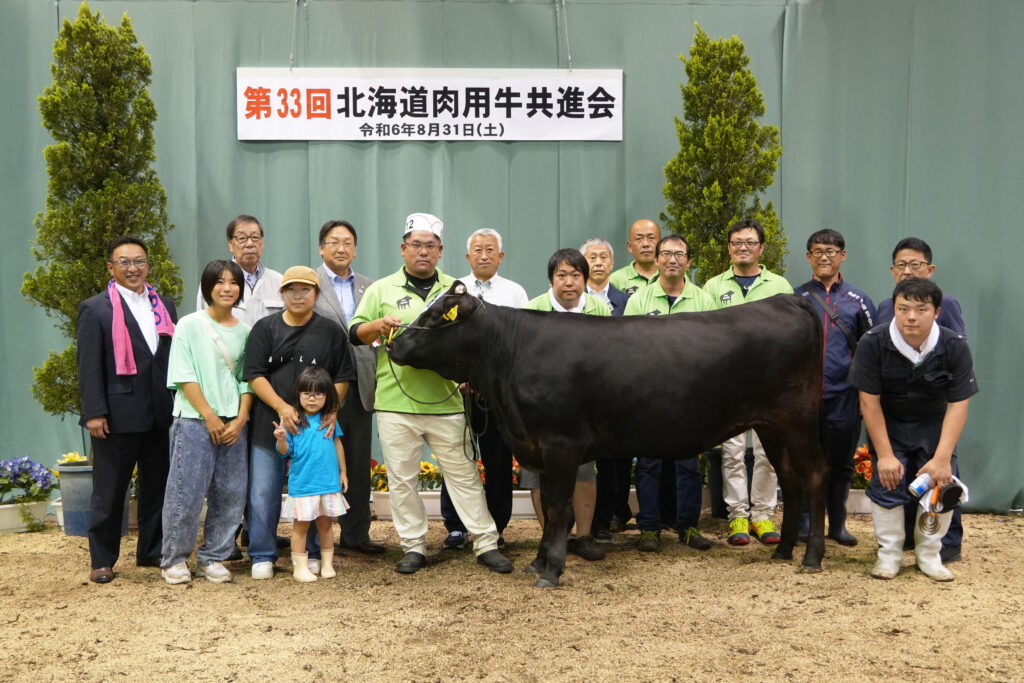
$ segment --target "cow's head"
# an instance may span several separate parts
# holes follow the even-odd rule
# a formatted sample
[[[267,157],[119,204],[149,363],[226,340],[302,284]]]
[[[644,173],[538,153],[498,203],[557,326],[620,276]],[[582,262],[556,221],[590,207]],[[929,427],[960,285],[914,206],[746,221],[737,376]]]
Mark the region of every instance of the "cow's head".
[[[457,280],[450,288],[432,301],[414,321],[404,326],[402,332],[393,338],[387,349],[389,356],[397,364],[432,370],[449,379],[463,381],[467,379],[469,359],[466,354],[475,354],[482,339],[477,327],[466,323],[484,306],[483,301],[469,294],[465,284]]]

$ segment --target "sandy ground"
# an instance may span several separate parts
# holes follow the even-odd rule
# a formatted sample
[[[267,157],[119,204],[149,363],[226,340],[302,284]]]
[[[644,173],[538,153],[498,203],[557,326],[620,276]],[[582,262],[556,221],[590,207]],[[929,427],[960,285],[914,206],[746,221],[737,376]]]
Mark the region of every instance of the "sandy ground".
[[[848,550],[828,541],[824,573],[798,573],[798,562],[773,562],[765,546],[728,547],[725,522],[705,517],[700,524],[717,544],[705,554],[684,547],[667,531],[658,555],[635,551],[636,530],[617,534],[606,561],[591,564],[571,556],[560,588],[538,590],[521,570],[533,557],[540,534],[535,521],[514,521],[507,531],[508,555],[518,567],[512,575],[496,575],[476,565],[471,551],[441,551],[442,525],[431,522],[431,564],[413,577],[392,571],[401,554],[390,522],[374,522],[372,536],[393,546],[382,559],[341,552],[336,558],[339,577],[306,585],[292,581],[288,557],[281,559],[273,581],[251,581],[246,561],[229,564],[237,579],[231,584],[166,585],[156,569],[134,567],[134,537],[125,537],[116,581],[107,585],[89,584],[86,539],[65,537],[55,526],[35,534],[0,535],[0,681],[200,679],[204,680],[387,680],[391,681],[728,680],[744,678],[802,680],[1024,680],[1024,517],[966,515],[965,561],[952,565],[957,580],[940,585],[919,574],[908,552],[900,578],[886,582],[868,577],[875,553],[869,516],[853,515],[849,527],[862,543]]]

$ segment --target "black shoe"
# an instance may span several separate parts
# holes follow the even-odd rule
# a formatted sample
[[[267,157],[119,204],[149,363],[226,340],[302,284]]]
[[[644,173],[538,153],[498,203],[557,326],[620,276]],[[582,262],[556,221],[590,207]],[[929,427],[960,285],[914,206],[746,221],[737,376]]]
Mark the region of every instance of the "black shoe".
[[[469,543],[468,533],[461,531],[451,531],[444,540],[442,544],[445,549],[453,550],[466,548]]]
[[[279,549],[290,548],[291,542],[290,538],[282,536],[276,536],[276,547]]]
[[[249,535],[247,530],[242,527],[238,536],[238,545],[241,546],[248,547],[249,543]]]
[[[856,546],[858,543],[858,539],[848,532],[845,528],[841,528],[838,532],[834,533],[830,530],[830,531],[827,537],[835,541],[839,544],[845,546]]]
[[[243,559],[243,554],[241,548],[236,544],[233,548],[231,552],[223,561],[237,561]]]
[[[477,556],[477,562],[495,572],[500,573],[510,573],[514,567],[511,561],[504,557],[498,550],[494,549],[485,552]]]
[[[499,549],[503,549],[505,547],[506,543],[505,539],[502,533],[499,533],[498,541],[497,542],[497,546]]]
[[[137,558],[136,565],[138,567],[160,567],[161,557],[151,558],[141,557],[143,558]]]
[[[942,546],[940,553],[940,558],[943,565],[953,563],[961,560],[961,546],[951,546]]]
[[[685,545],[694,549],[703,551],[708,550],[712,547],[712,542],[702,535],[696,527],[690,527],[679,534],[679,541]]]
[[[594,527],[592,530],[592,537],[595,543],[600,544],[608,544],[612,543],[613,539],[612,535],[607,529]]]
[[[567,547],[568,552],[579,556],[588,561],[596,561],[603,560],[606,555],[605,551],[595,545],[590,535],[568,540]]]
[[[420,553],[411,551],[406,553],[402,559],[396,564],[396,572],[404,574],[413,574],[426,565],[426,557]]]
[[[377,555],[385,553],[387,549],[386,546],[379,544],[368,539],[356,544],[347,544],[343,542],[338,542],[337,547],[341,549],[353,551],[368,555]]]

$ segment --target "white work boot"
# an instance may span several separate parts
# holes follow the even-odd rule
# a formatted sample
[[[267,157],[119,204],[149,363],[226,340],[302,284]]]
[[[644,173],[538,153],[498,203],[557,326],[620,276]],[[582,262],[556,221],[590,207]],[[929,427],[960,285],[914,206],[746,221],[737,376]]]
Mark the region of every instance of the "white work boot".
[[[903,546],[905,535],[905,527],[903,506],[899,506],[889,509],[872,502],[872,516],[875,537],[879,545],[877,562],[871,572],[872,577],[882,579],[893,579],[900,573],[903,556]]]
[[[293,566],[293,579],[300,582],[312,582],[317,580],[316,575],[310,572],[308,565],[308,557],[307,553],[297,553],[293,552],[291,555]]]
[[[942,564],[940,555],[941,547],[941,540],[947,532],[951,522],[952,510],[938,514],[939,527],[934,534],[927,534],[920,529],[920,519],[925,512],[922,507],[918,512],[914,527],[915,549],[916,562],[919,569],[927,576],[936,582],[947,582],[955,580],[953,573]]]

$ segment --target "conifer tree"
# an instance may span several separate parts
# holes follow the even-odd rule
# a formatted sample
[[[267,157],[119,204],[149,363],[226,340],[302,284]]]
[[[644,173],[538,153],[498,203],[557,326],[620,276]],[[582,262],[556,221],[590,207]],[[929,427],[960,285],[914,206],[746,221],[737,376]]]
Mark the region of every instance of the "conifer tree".
[[[675,120],[681,150],[663,169],[667,180],[663,190],[668,203],[661,217],[663,228],[684,236],[690,244],[691,259],[697,270],[696,280],[701,284],[730,266],[726,238],[728,227],[741,218],[755,218],[765,227],[767,245],[761,261],[768,269],[781,274],[787,239],[771,201],[763,206],[758,195],[772,184],[781,153],[778,126],[762,126],[756,122],[765,112],[763,96],[750,69],[744,44],[737,36],[712,41],[698,24],[695,40],[688,57],[681,55],[689,82],[681,86],[685,120]]]
[[[42,306],[72,344],[59,353],[51,351],[41,367],[34,367],[33,395],[49,414],[80,413],[75,343],[77,308],[81,301],[104,290],[108,281],[106,244],[112,239],[132,233],[146,242],[151,266],[149,280],[160,293],[179,301],[184,287],[175,264],[170,261],[166,235],[174,227],[168,223],[165,192],[152,165],[155,160],[153,126],[157,113],[146,89],[151,81],[151,60],[137,40],[127,14],[117,28],[109,26],[83,2],[76,21],[65,20],[55,43],[52,82],[38,99],[43,124],[55,141],[43,150],[49,177],[45,208],[35,219],[37,238],[31,253],[41,265],[25,275],[21,291],[30,302]]]

